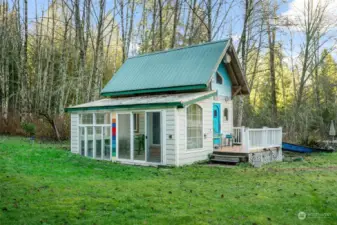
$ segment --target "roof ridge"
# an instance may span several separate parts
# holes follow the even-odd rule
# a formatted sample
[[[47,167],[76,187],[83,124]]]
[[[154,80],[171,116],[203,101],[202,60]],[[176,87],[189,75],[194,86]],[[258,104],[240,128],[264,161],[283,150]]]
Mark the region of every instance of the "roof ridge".
[[[221,42],[223,42],[231,40],[231,38],[226,38],[228,39],[223,39],[216,41],[207,42],[196,44],[186,46],[182,47],[181,47],[170,49],[159,51],[152,52],[139,55],[130,57],[129,56],[128,60],[131,59],[138,58],[146,56],[159,54],[164,53],[180,50],[189,48],[198,47],[211,44],[215,44]]]

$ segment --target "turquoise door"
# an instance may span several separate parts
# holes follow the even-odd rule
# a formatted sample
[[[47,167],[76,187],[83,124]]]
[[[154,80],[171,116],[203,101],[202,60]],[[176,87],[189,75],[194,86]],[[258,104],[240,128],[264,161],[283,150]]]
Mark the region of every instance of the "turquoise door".
[[[220,145],[221,130],[220,113],[221,112],[220,110],[221,106],[220,103],[214,103],[213,106],[213,141],[215,145]]]

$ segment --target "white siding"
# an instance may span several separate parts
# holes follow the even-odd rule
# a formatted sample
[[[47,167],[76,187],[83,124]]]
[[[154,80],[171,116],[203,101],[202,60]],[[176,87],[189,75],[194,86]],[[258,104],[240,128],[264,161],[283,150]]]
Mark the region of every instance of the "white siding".
[[[175,141],[177,137],[177,136],[175,133],[175,109],[167,109],[166,112],[166,164],[169,165],[175,165],[176,161],[175,154]]]
[[[74,153],[79,153],[79,119],[79,114],[76,114],[72,113],[71,116],[71,152]]]
[[[207,159],[209,154],[213,152],[213,118],[212,114],[213,108],[213,102],[221,102],[222,116],[224,107],[228,107],[229,115],[229,119],[227,123],[221,117],[223,133],[232,132],[233,122],[233,102],[231,101],[218,100],[214,101],[213,98],[209,98],[196,103],[202,107],[203,113],[203,133],[205,136],[203,140],[203,147],[199,149],[187,149],[187,132],[186,121],[187,123],[186,111],[187,107],[179,108],[157,109],[165,111],[164,115],[164,124],[163,126],[165,138],[164,144],[166,153],[164,157],[167,165],[175,165],[179,166],[188,164]],[[71,114],[71,151],[74,153],[79,153],[79,114]],[[144,112],[145,110],[131,110],[135,111]],[[130,112],[130,110],[123,112]],[[143,121],[143,118],[139,119]]]
[[[228,134],[232,134],[233,132],[233,102],[232,100],[228,101],[223,100],[219,101],[221,104],[221,126],[222,134],[224,135]],[[224,118],[224,109],[227,108],[228,110],[228,121],[225,121]]]
[[[208,154],[212,153],[213,149],[213,125],[212,114],[213,100],[214,99],[210,98],[196,103],[202,107],[203,111],[203,134],[207,137],[204,137],[203,142],[203,147],[199,149],[187,149],[187,141],[186,143],[187,135],[187,131],[186,124],[187,120],[186,113],[186,108],[188,107],[182,109],[178,109],[178,113],[179,127],[178,131],[179,143],[179,150],[178,148],[179,156],[179,165],[191,164],[197,161],[204,160],[208,159]]]

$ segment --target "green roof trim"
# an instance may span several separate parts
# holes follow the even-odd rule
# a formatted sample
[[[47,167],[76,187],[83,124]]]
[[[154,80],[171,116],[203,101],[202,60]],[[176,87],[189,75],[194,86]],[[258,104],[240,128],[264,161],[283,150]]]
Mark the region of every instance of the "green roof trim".
[[[209,98],[217,95],[217,92],[212,92],[214,93],[211,93],[207,95],[200,97],[200,98],[189,101],[186,102],[182,104],[183,106],[184,107],[188,105],[194,104],[198,102]]]
[[[198,93],[193,93],[191,94],[195,95],[199,94],[199,96],[194,98],[190,98],[191,100],[182,101],[177,100],[170,102],[158,102],[154,103],[132,104],[128,104],[108,105],[104,105],[84,106],[87,104],[71,107],[65,108],[65,112],[75,112],[84,111],[103,110],[124,109],[144,109],[165,108],[174,108],[172,107],[182,108],[186,107],[188,105],[196,103],[205,99],[207,99],[216,95],[216,91],[212,91],[207,93],[204,93],[206,92],[200,94]],[[156,98],[156,95],[152,97]],[[135,98],[133,97],[128,97],[131,98]]]
[[[163,51],[146,54],[128,58],[106,85],[101,92],[101,96],[121,96],[138,94],[155,93],[177,91],[183,92],[188,91],[196,91],[205,90],[213,74],[216,70],[226,50],[231,43],[231,39],[223,40],[195,45]]]
[[[121,109],[144,109],[163,108],[182,107],[183,107],[183,104],[180,102],[173,102],[169,103],[163,103],[143,104],[126,105],[108,106],[103,106],[87,107],[69,108],[65,108],[65,112],[87,111],[98,110],[102,110]]]
[[[110,92],[100,94],[103,96],[120,96],[137,94],[154,93],[166,92],[175,91],[194,91],[203,90],[207,88],[207,85],[205,84],[201,84],[199,85],[180,86],[173,87],[159,88],[147,89],[135,90],[116,92]]]

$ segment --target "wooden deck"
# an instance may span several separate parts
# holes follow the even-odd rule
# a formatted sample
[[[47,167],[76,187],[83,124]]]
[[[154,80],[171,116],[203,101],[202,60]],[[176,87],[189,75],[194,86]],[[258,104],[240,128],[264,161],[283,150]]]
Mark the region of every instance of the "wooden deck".
[[[241,145],[235,145],[231,146],[218,146],[214,148],[214,152],[225,152],[240,153],[244,153]]]

